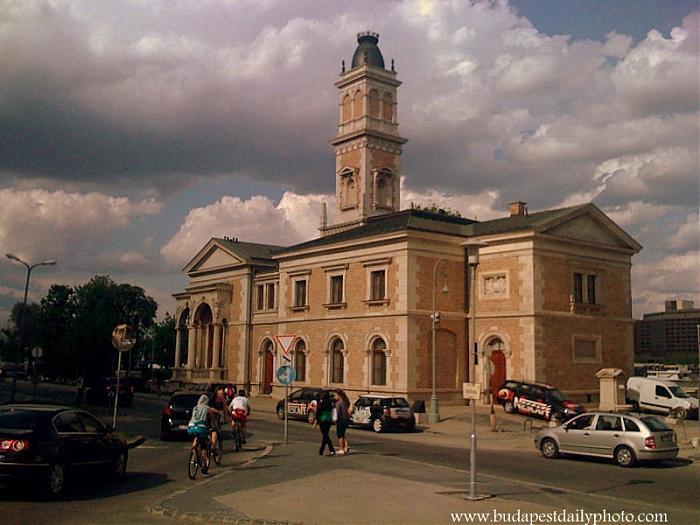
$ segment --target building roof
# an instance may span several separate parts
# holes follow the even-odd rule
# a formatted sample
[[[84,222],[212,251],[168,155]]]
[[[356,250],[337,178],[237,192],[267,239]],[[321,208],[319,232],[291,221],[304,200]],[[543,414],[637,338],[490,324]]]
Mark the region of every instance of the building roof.
[[[467,234],[472,235],[483,235],[494,234],[533,229],[565,216],[576,210],[582,209],[590,205],[588,204],[580,205],[531,213],[524,215],[511,216],[482,222],[475,222],[468,231]]]
[[[383,56],[377,45],[379,37],[378,33],[368,32],[357,33],[358,46],[352,58],[352,68],[358,67],[364,65],[368,65],[378,67],[384,69],[385,67]]]
[[[273,253],[284,249],[284,247],[279,246],[240,241],[229,238],[215,238],[213,239],[228,250],[234,253],[247,261],[251,261],[257,259],[264,259],[268,260],[272,258]]]

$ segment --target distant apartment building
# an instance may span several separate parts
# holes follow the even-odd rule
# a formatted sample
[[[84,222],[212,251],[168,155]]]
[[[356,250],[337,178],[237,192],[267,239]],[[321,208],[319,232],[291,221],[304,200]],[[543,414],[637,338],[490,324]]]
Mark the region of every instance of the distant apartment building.
[[[688,353],[696,353],[698,348],[698,325],[700,325],[700,309],[694,307],[694,302],[689,300],[673,299],[665,301],[665,308],[663,312],[645,314],[642,320],[635,321],[634,329],[635,357],[661,359],[673,354]]]

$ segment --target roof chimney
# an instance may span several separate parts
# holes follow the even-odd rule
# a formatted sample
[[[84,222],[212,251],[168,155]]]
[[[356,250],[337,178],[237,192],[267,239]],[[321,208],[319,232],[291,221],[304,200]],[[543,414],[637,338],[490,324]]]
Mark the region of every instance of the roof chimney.
[[[523,216],[527,215],[527,203],[520,201],[514,201],[509,204],[510,217],[517,216]]]

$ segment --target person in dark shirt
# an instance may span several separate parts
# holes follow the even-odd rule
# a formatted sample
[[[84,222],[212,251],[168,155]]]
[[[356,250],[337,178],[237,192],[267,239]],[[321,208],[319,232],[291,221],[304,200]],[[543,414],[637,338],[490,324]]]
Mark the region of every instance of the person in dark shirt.
[[[349,426],[351,414],[350,415],[351,404],[345,392],[341,389],[335,390],[336,400],[335,406],[337,415],[336,427],[339,449],[338,454],[347,454],[349,451],[349,445],[346,436],[346,431]]]
[[[316,407],[316,419],[314,423],[314,427],[318,424],[322,434],[322,442],[319,451],[319,455],[323,455],[327,445],[329,451],[327,455],[331,456],[335,455],[335,450],[332,442],[329,436],[330,429],[333,422],[333,402],[328,391],[324,391]]]
[[[211,415],[212,423],[212,431],[211,435],[212,449],[216,448],[221,426],[221,419],[225,413],[226,403],[225,393],[223,387],[216,387],[210,399],[209,405],[215,412]]]

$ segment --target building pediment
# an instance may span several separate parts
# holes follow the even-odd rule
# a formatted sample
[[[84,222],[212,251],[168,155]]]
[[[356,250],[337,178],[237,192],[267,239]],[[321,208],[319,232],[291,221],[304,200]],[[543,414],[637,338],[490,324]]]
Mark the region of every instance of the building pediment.
[[[590,204],[568,215],[563,216],[552,222],[544,224],[539,228],[539,232],[554,237],[570,240],[630,250],[637,252],[642,248],[636,241],[605,214],[592,204]]]
[[[188,274],[219,269],[241,264],[245,262],[243,258],[234,253],[230,250],[218,243],[216,239],[211,239],[205,246],[188,264],[183,271]]]

